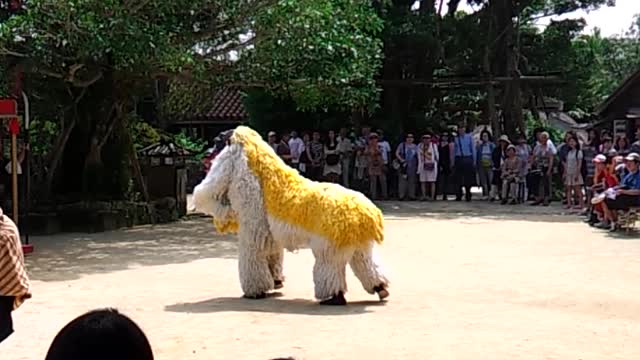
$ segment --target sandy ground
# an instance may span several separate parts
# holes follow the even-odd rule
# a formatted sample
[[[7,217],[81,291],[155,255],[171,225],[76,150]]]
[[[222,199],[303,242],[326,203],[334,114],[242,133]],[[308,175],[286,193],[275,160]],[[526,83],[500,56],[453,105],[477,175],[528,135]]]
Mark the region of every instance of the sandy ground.
[[[131,230],[92,235],[72,234],[34,239],[36,252],[27,258],[35,296],[15,313],[16,334],[0,345],[1,360],[42,360],[55,333],[76,315],[98,307],[116,307],[136,320],[149,336],[158,360],[265,359],[289,355],[301,359],[584,359],[640,359],[640,242],[638,236],[613,236],[590,229],[571,215],[550,215],[560,211],[556,208],[505,207],[478,203],[438,203],[438,213],[429,210],[436,205],[385,203],[387,241],[380,250],[393,282],[389,302],[382,305],[364,291],[350,272],[349,307],[325,308],[314,304],[311,273],[313,260],[309,250],[286,255],[285,269],[287,280],[280,296],[261,301],[242,300],[237,277],[235,239],[215,235],[208,219],[196,218],[170,226],[140,227]]]

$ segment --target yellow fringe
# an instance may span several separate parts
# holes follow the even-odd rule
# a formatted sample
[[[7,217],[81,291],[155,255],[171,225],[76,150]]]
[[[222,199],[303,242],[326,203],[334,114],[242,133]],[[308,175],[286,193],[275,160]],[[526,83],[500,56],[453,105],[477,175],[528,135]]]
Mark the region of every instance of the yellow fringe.
[[[239,229],[239,225],[235,216],[233,219],[230,219],[222,220],[214,218],[213,222],[216,229],[218,233],[223,234],[230,234],[237,233]]]
[[[381,211],[369,200],[338,185],[311,181],[303,177],[294,169],[288,166],[262,138],[256,131],[244,126],[240,126],[235,129],[230,142],[242,144],[249,166],[260,182],[262,188],[266,210],[273,217],[286,223],[297,226],[311,233],[319,235],[330,240],[338,247],[364,247],[372,240],[382,244],[383,238],[383,217]]]

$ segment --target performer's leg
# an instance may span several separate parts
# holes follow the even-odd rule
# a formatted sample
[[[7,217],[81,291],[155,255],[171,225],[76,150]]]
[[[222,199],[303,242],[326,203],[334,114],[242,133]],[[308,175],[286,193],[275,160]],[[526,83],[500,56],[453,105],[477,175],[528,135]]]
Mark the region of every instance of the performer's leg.
[[[284,278],[283,273],[283,267],[284,249],[280,249],[275,252],[271,253],[267,258],[268,265],[269,267],[270,273],[274,280],[274,288],[279,289],[283,287]]]
[[[315,261],[313,273],[315,288],[315,298],[322,300],[320,304],[327,305],[345,305],[346,303],[344,296],[347,290],[346,277],[346,266],[349,258],[351,257],[352,251],[337,250],[323,239],[312,239],[311,246]]]
[[[266,297],[266,293],[274,288],[274,281],[269,268],[266,255],[257,251],[254,247],[248,246],[242,246],[247,244],[241,241],[239,248],[239,274],[242,289],[246,298],[258,299]]]
[[[389,296],[388,286],[389,282],[383,273],[382,267],[381,266],[373,251],[373,243],[365,249],[356,249],[351,258],[349,263],[355,275],[360,281],[366,291],[371,294],[378,293],[381,300]]]

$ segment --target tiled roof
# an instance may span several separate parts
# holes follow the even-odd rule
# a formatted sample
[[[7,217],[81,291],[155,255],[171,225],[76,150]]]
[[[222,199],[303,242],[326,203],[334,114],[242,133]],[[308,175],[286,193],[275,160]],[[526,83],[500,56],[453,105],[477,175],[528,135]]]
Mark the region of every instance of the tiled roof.
[[[218,90],[214,93],[213,97],[203,96],[197,109],[184,110],[184,112],[178,121],[179,123],[192,122],[241,122],[247,118],[248,114],[243,105],[243,95],[238,88],[223,88]]]
[[[205,117],[215,119],[242,120],[248,115],[244,107],[242,99],[242,95],[238,89],[229,88],[220,90],[215,94],[212,103],[211,108]]]

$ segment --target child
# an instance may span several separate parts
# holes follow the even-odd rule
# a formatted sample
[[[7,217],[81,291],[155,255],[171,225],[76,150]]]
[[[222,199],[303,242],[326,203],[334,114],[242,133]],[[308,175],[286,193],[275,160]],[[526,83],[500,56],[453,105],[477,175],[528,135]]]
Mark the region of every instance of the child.
[[[594,225],[600,221],[603,221],[604,212],[603,211],[601,202],[604,198],[603,194],[605,190],[616,186],[619,182],[613,172],[612,161],[613,159],[600,154],[593,159],[593,163],[595,164],[595,170],[594,183],[591,187],[591,191],[594,195],[591,217],[588,221],[589,225]]]
[[[574,208],[580,210],[584,209],[584,200],[582,190],[584,183],[581,170],[583,157],[584,157],[583,153],[580,149],[580,145],[576,136],[572,134],[568,139],[567,145],[569,148],[564,166],[564,178],[565,192],[567,200],[567,205],[564,207],[568,209],[572,208],[572,203],[575,200]]]
[[[517,200],[518,186],[520,182],[520,176],[522,168],[521,160],[517,155],[517,148],[513,145],[508,145],[506,152],[507,157],[504,161],[501,167],[502,189],[502,205],[507,204],[509,197],[511,197],[510,204],[516,204]]]

